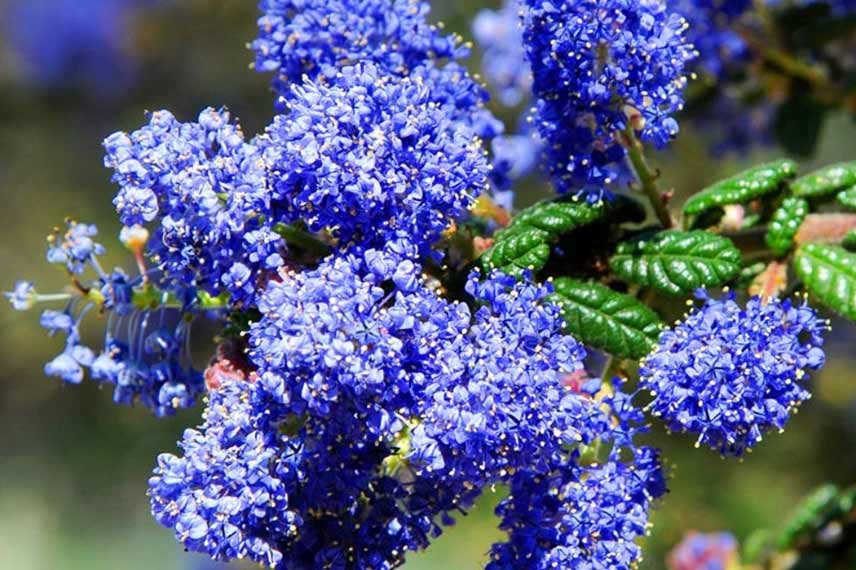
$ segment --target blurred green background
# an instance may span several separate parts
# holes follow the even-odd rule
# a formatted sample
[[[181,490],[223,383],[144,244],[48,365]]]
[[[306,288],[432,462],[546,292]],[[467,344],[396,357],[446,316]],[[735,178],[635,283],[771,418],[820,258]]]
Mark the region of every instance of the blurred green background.
[[[186,1],[159,5],[137,18],[127,41],[141,61],[141,73],[133,86],[108,96],[89,92],[33,89],[16,80],[13,58],[0,54],[0,205],[2,288],[10,289],[16,278],[31,278],[43,292],[62,287],[64,275],[43,263],[44,236],[66,216],[97,223],[108,246],[119,228],[111,204],[113,192],[107,171],[101,167],[101,139],[114,130],[136,128],[143,120],[142,110],[168,108],[187,121],[206,105],[227,105],[241,120],[248,135],[262,129],[272,115],[268,79],[246,69],[252,55],[243,46],[255,35],[255,2],[234,0]],[[186,569],[199,560],[182,551],[170,533],[150,518],[144,489],[157,452],[173,450],[182,430],[198,422],[199,410],[188,410],[171,419],[156,420],[142,408],[117,408],[96,385],[67,386],[43,376],[42,364],[61,349],[60,340],[47,338],[38,326],[36,313],[18,314],[3,307],[0,316],[0,570]],[[822,481],[856,482],[856,359],[853,326],[838,321],[831,339],[828,366],[815,380],[815,396],[794,419],[785,434],[771,436],[742,462],[722,460],[712,452],[694,449],[690,438],[664,435],[657,425],[650,437],[663,448],[671,473],[671,491],[654,514],[655,528],[647,541],[644,568],[663,568],[664,553],[688,530],[731,529],[740,539],[759,526],[775,526],[800,496]],[[413,556],[405,569],[479,569],[491,542],[499,536],[491,509],[498,497],[490,495],[426,554]],[[686,129],[677,145],[654,161],[662,167],[666,183],[683,192],[693,191],[745,164],[778,154],[775,149],[723,161],[708,158],[696,133]],[[815,165],[853,157],[854,125],[843,118],[834,118],[826,123]],[[468,37],[468,22],[477,9],[490,3],[462,0],[435,3],[434,16]],[[518,201],[528,204],[545,189],[523,188]],[[113,248],[108,261],[127,263]]]

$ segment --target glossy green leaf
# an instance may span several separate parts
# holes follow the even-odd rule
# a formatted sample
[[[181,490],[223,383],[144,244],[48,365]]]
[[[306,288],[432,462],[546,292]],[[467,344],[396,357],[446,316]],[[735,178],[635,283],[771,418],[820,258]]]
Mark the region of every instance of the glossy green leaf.
[[[715,184],[690,197],[685,204],[683,210],[686,215],[698,215],[710,209],[731,204],[739,204],[746,203],[765,195],[775,192],[781,188],[784,182],[791,179],[797,174],[797,164],[791,160],[783,159],[749,169]]]
[[[848,208],[852,209],[856,209],[856,185],[840,192],[837,196],[837,199],[839,203]]]
[[[588,345],[600,348],[618,357],[638,359],[648,354],[653,348],[664,325],[655,312],[632,296],[619,293],[599,283],[578,281],[570,278],[562,277],[554,281],[555,292],[549,298],[561,307],[567,331],[580,341]]]
[[[550,253],[549,234],[541,230],[535,229],[520,231],[497,243],[482,255],[481,260],[482,266],[488,270],[499,269],[508,274],[516,276],[527,270],[534,272],[538,271],[546,264]]]
[[[789,252],[794,244],[794,239],[800,226],[809,212],[809,205],[807,199],[796,197],[789,197],[784,200],[779,208],[775,211],[769,224],[766,236],[766,242],[776,256],[782,256]]]
[[[509,226],[496,234],[494,245],[481,256],[481,264],[486,270],[499,269],[509,274],[518,275],[527,270],[535,272],[543,268],[549,257],[551,244],[557,241],[561,235],[580,227],[604,220],[619,222],[626,221],[643,221],[645,214],[644,208],[634,199],[624,196],[615,196],[614,199],[593,204],[578,200],[549,201],[541,202],[523,210],[514,218]]]
[[[836,246],[814,243],[810,243],[799,247],[795,260],[795,270],[809,292],[822,303],[836,312],[852,320],[856,320],[856,255]]]
[[[856,161],[852,161],[830,165],[803,176],[794,181],[791,186],[794,195],[809,198],[817,198],[827,196],[846,189],[856,184]]]
[[[497,233],[495,237],[499,241],[524,230],[537,229],[545,232],[552,237],[569,232],[578,227],[591,224],[604,219],[609,219],[616,222],[633,221],[641,222],[645,216],[645,210],[639,202],[627,196],[617,195],[611,199],[592,204],[582,200],[547,201],[537,203],[519,212],[507,228]]]
[[[665,231],[650,238],[622,243],[609,263],[615,273],[626,280],[640,285],[654,288],[666,294],[681,295],[691,293],[695,288],[719,285],[735,276],[741,268],[741,254],[729,239],[702,231]]]

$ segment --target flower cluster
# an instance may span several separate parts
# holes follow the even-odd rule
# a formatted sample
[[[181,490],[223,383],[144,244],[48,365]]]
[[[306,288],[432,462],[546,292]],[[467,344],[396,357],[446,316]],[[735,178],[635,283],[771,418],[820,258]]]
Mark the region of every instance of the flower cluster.
[[[64,232],[58,231],[50,237],[47,258],[49,262],[63,266],[71,277],[73,292],[39,295],[31,283],[20,281],[12,292],[7,294],[14,308],[25,311],[38,302],[65,301],[63,310],[50,309],[43,311],[40,323],[52,335],[65,335],[65,349],[45,365],[45,374],[79,385],[88,369],[93,379],[113,387],[113,399],[118,403],[130,405],[138,401],[159,416],[171,414],[175,409],[191,406],[203,388],[202,374],[193,368],[189,352],[189,331],[194,318],[199,311],[194,298],[182,303],[175,299],[162,303],[144,293],[151,290],[150,276],[144,273],[133,278],[118,268],[107,274],[97,259],[106,250],[95,239],[98,232],[94,225],[69,221]],[[98,354],[82,342],[80,327],[85,316],[107,313],[106,333],[102,350]],[[123,231],[124,242],[137,253],[147,238],[145,230],[138,228]],[[90,267],[95,276],[90,281],[84,277]]]
[[[364,1],[342,0],[263,0],[260,5],[263,15],[258,19],[259,37],[251,44],[256,56],[256,70],[275,73],[274,88],[279,94],[286,94],[292,85],[303,83],[305,76],[315,78],[321,75],[335,75],[339,67],[361,61],[371,61],[388,73],[403,75],[433,60],[455,60],[468,55],[459,37],[443,34],[440,28],[428,23],[429,4],[420,0],[374,0]]]
[[[630,131],[641,140],[662,147],[678,133],[678,125],[673,115],[682,108],[687,65],[696,54],[684,36],[688,24],[682,17],[667,10],[663,3],[638,0],[602,0],[568,1],[526,0],[524,11],[524,35],[527,56],[533,71],[533,91],[537,101],[533,119],[545,143],[547,162],[556,190],[561,193],[577,192],[597,201],[622,174],[625,151],[618,139],[623,132]]]
[[[259,20],[259,37],[251,44],[256,56],[255,68],[262,72],[275,72],[273,87],[278,96],[277,106],[284,109],[293,95],[293,87],[313,79],[323,84],[326,78],[336,76],[342,67],[360,63],[371,63],[385,77],[418,77],[427,84],[430,100],[444,109],[449,120],[463,122],[483,138],[489,138],[502,131],[502,124],[483,107],[489,95],[469,74],[459,61],[468,56],[469,50],[456,35],[444,35],[440,27],[428,23],[429,4],[420,0],[313,0],[297,2],[293,0],[264,0],[261,4],[263,15]]]
[[[343,67],[326,85],[310,82],[294,88],[287,114],[277,117],[258,144],[263,146],[272,182],[271,194],[279,218],[287,222],[304,220],[312,231],[329,230],[342,246],[354,243],[372,248],[400,235],[412,236],[428,248],[453,219],[459,217],[485,187],[488,168],[479,140],[468,126],[450,119],[450,114],[432,100],[431,83],[418,75],[402,78],[386,75],[372,63]]]
[[[231,122],[229,112],[210,108],[203,111],[195,123],[180,123],[168,110],[152,113],[146,126],[130,134],[118,132],[105,139],[105,165],[114,170],[113,180],[120,188],[114,201],[122,223],[131,226],[158,221],[148,253],[168,282],[176,288],[200,289],[216,296],[225,290],[237,301],[251,301],[259,279],[265,270],[275,268],[282,264],[282,241],[262,219],[270,219],[270,194],[263,162],[258,149],[245,141],[240,128]]]
[[[751,298],[745,307],[740,307],[731,294],[720,300],[710,298],[703,292],[698,293],[704,304],[676,326],[662,334],[657,348],[643,362],[640,371],[641,387],[652,394],[651,412],[665,421],[671,430],[698,434],[698,441],[725,454],[739,455],[760,441],[764,433],[771,429],[783,429],[791,412],[811,395],[803,385],[807,370],[818,370],[824,363],[822,333],[829,327],[809,305],[758,297]]]
[[[637,447],[632,444],[632,422],[639,417],[639,412],[629,406],[625,396],[620,395],[612,402],[618,426],[615,445],[606,462],[587,464],[581,461],[559,463],[546,472],[520,472],[511,479],[509,497],[500,503],[496,513],[502,518],[501,527],[509,533],[508,541],[493,546],[487,570],[562,568],[633,568],[641,559],[641,549],[636,541],[649,530],[648,512],[652,503],[665,492],[665,481],[657,450],[649,447]],[[609,441],[609,435],[601,435],[602,441]],[[622,454],[628,455],[632,460],[622,459]]]
[[[631,444],[636,427],[616,428],[602,401],[592,397],[598,386],[588,386],[585,392],[570,390],[562,378],[581,369],[584,350],[572,337],[562,335],[558,309],[544,302],[550,288],[521,283],[497,273],[480,282],[475,273],[466,288],[478,308],[441,298],[421,274],[415,245],[399,239],[378,250],[357,248],[326,258],[314,271],[282,271],[259,298],[260,320],[250,327],[248,355],[255,371],[250,381],[226,381],[211,394],[205,425],[184,435],[184,456],[163,455],[150,483],[153,510],[160,523],[172,528],[186,547],[222,559],[243,556],[274,567],[395,568],[408,551],[425,548],[454,512],[468,507],[486,487],[527,473],[552,478],[565,466],[578,465],[578,444],[611,437],[620,448]],[[643,517],[659,486],[656,458],[640,447],[638,458],[627,464],[610,457],[602,475],[604,492],[621,492],[622,506]],[[608,561],[612,555],[605,550],[577,555],[580,560]],[[616,489],[614,485],[641,485],[651,492]],[[566,507],[584,500],[569,489]],[[613,407],[634,415],[628,399]]]

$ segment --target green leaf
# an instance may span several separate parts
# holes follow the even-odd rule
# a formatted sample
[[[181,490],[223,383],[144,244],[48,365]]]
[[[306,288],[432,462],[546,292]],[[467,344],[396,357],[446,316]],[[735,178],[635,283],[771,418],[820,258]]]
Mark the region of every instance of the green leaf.
[[[617,275],[631,282],[656,289],[666,294],[679,295],[687,294],[700,287],[715,286],[721,284],[735,276],[741,268],[741,254],[729,239],[702,231],[667,231],[656,234],[653,238],[622,243],[610,261],[611,268]]]
[[[698,215],[710,209],[731,204],[743,204],[765,195],[779,190],[784,182],[794,177],[797,171],[797,166],[795,162],[785,159],[776,161],[752,168],[717,183],[690,197],[685,204],[683,210],[686,215]]]
[[[786,197],[780,207],[775,211],[769,224],[766,236],[766,242],[776,256],[782,256],[788,253],[794,245],[794,239],[800,226],[809,212],[809,205],[807,199],[796,197]]]
[[[837,199],[839,203],[848,208],[852,209],[856,209],[856,185],[841,192],[837,195]]]
[[[852,161],[830,165],[803,176],[794,181],[791,186],[794,195],[807,198],[821,198],[846,189],[856,184],[856,161]]]
[[[580,227],[605,220],[617,222],[630,221],[642,221],[645,216],[644,208],[635,199],[619,195],[610,200],[606,200],[593,204],[580,200],[544,201],[523,210],[514,218],[509,226],[495,235],[495,244],[481,256],[480,261],[483,267],[488,270],[499,269],[511,275],[519,275],[526,270],[536,272],[544,267],[549,257],[552,243],[556,242],[561,235]]]
[[[641,222],[645,216],[644,207],[637,201],[627,196],[617,195],[611,199],[592,204],[578,199],[558,201],[545,201],[537,203],[519,212],[507,228],[497,233],[496,238],[499,242],[506,236],[513,235],[523,230],[536,229],[541,230],[554,237],[582,226],[591,224],[606,218],[616,222],[633,221]]]
[[[483,267],[488,270],[499,269],[508,274],[517,276],[528,270],[534,273],[541,269],[546,263],[550,254],[549,234],[541,230],[531,229],[518,232],[499,242],[483,254],[480,260]]]
[[[830,309],[852,320],[856,320],[856,254],[848,252],[840,247],[815,243],[802,245],[798,250],[795,259],[795,271],[811,294]]]
[[[555,292],[549,298],[561,307],[567,331],[580,341],[588,345],[602,349],[618,357],[637,359],[644,357],[652,350],[658,338],[663,325],[656,313],[634,297],[614,291],[608,287],[594,282],[583,282],[562,276],[554,281]]]

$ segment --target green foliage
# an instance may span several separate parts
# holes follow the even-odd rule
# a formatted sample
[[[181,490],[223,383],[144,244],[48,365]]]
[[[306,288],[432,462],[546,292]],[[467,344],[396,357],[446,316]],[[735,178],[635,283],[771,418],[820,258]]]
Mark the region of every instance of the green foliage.
[[[521,231],[511,234],[505,240],[499,240],[494,246],[484,253],[480,259],[483,267],[487,270],[499,269],[508,274],[518,276],[526,270],[534,272],[539,270],[545,265],[550,254],[550,235],[542,230],[533,229]]]
[[[736,275],[741,267],[741,254],[729,239],[701,231],[684,232],[672,230],[659,233],[648,239],[641,239],[621,244],[610,262],[610,266],[614,272],[625,280],[672,295],[682,295],[690,293],[698,287],[714,286],[722,284]]]
[[[601,284],[592,282],[583,282],[573,279],[564,277],[554,280],[555,291],[550,299],[561,307],[568,333],[587,345],[603,349],[618,357],[638,359],[648,354],[655,345],[663,325],[656,313],[634,297],[617,292]]]
[[[837,199],[840,204],[848,208],[852,209],[856,209],[856,186],[853,186],[845,190],[844,190],[837,195]]]
[[[583,226],[606,221],[617,223],[628,221],[638,222],[644,220],[645,212],[641,204],[633,198],[618,195],[613,199],[593,204],[577,200],[551,201],[540,202],[521,211],[512,221],[509,226],[495,234],[495,245],[481,256],[481,264],[486,270],[499,269],[511,275],[518,275],[527,270],[536,272],[545,266],[550,254],[550,244],[555,243],[561,235]]]
[[[856,254],[851,253],[840,247],[815,243],[801,246],[797,252],[795,267],[796,272],[810,293],[829,308],[852,320],[856,320]]]
[[[788,253],[794,245],[794,239],[801,224],[809,212],[809,204],[804,198],[794,197],[786,197],[780,207],[775,211],[769,224],[766,236],[766,242],[776,256],[782,256]]]
[[[782,188],[783,183],[796,176],[797,166],[795,162],[785,159],[781,159],[749,169],[715,184],[690,197],[685,204],[683,210],[686,215],[698,215],[715,208],[731,204],[742,204],[775,192]]]
[[[495,237],[499,241],[522,231],[540,230],[552,237],[571,231],[576,228],[605,219],[618,223],[627,221],[640,222],[644,220],[645,214],[644,207],[636,200],[627,196],[617,195],[611,199],[592,204],[580,200],[542,201],[519,212],[507,228],[498,232]]]
[[[856,161],[829,165],[799,178],[792,183],[791,187],[794,195],[807,198],[822,198],[846,189],[856,184]]]

